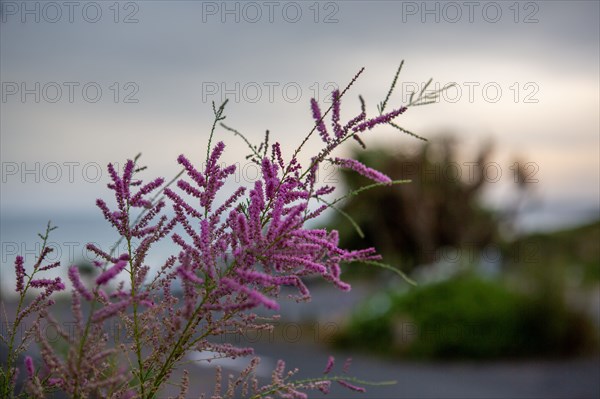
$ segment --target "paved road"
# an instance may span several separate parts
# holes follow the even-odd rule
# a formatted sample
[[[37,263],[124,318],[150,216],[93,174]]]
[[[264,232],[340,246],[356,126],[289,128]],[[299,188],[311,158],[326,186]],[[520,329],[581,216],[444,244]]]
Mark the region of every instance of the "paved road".
[[[368,399],[400,398],[490,399],[591,399],[600,398],[600,357],[563,361],[538,361],[491,363],[419,363],[396,361],[386,361],[358,354],[346,353],[333,353],[340,364],[350,355],[353,360],[350,374],[366,380],[379,381],[396,380],[397,384],[393,386],[375,387],[367,387],[367,394],[354,393],[344,389],[335,389],[327,396],[316,393],[309,397],[322,398],[359,398]],[[329,351],[320,347],[304,344],[263,344],[255,345],[258,354],[263,357],[266,367],[262,371],[267,375],[278,357],[285,359],[288,366],[300,368],[299,378],[319,376],[326,362]],[[213,371],[199,366],[193,366],[194,392],[209,391],[205,388],[211,386]],[[234,373],[244,366],[243,362],[229,363],[222,364],[225,370]]]

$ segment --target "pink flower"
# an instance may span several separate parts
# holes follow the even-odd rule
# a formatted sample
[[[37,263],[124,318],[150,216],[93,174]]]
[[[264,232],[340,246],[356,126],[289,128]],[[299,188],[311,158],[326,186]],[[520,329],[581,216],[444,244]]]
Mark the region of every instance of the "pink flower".
[[[35,372],[33,363],[33,359],[29,356],[26,356],[24,361],[27,373],[27,374],[30,379],[34,377]]]
[[[342,167],[354,170],[356,172],[376,182],[387,184],[391,183],[391,179],[389,177],[378,171],[368,167],[358,161],[351,159],[334,158],[334,162]]]
[[[126,309],[128,305],[132,302],[128,299],[126,299],[119,302],[113,303],[101,309],[94,314],[93,319],[94,323],[99,323],[109,318]]]
[[[406,107],[402,107],[393,111],[368,120],[359,124],[353,128],[353,132],[361,132],[367,130],[369,130],[378,125],[388,123],[397,116],[405,112],[407,109]]]
[[[229,278],[221,278],[221,284],[225,287],[233,291],[239,292],[244,294],[248,296],[250,300],[255,304],[253,306],[262,305],[269,309],[275,310],[279,310],[279,304],[265,296],[257,291],[250,289],[243,285]]]
[[[194,284],[202,284],[203,282],[204,281],[192,272],[180,266],[177,270],[178,274],[185,279],[188,280]]]
[[[317,125],[317,129],[319,132],[322,139],[325,143],[329,143],[331,140],[324,123],[322,119],[322,114],[317,101],[313,98],[311,102],[312,115]]]
[[[38,279],[30,281],[30,286],[36,288],[46,288],[48,295],[55,291],[60,291],[66,289],[59,276],[54,279]]]
[[[366,390],[365,388],[353,385],[348,382],[344,380],[338,380],[337,382],[344,387],[354,391],[363,393],[367,391]]]
[[[334,358],[333,356],[329,356],[328,361],[326,367],[324,371],[324,374],[328,374],[332,369],[334,365]]]
[[[72,265],[69,269],[68,275],[76,291],[87,300],[89,301],[93,300],[93,296],[91,292],[86,288],[80,278],[80,274],[76,265]]]
[[[95,280],[98,285],[103,285],[118,275],[129,263],[125,260],[120,260],[104,272]]]
[[[17,279],[16,286],[16,291],[18,292],[22,292],[24,288],[24,280],[26,272],[25,271],[24,264],[24,260],[22,256],[17,256],[15,260],[15,264],[16,278]]]
[[[338,232],[306,227],[329,207],[315,202],[334,192],[336,187],[318,184],[317,171],[340,144],[362,132],[387,123],[407,109],[403,108],[367,120],[365,104],[361,97],[361,113],[346,123],[341,123],[341,98],[346,91],[332,93],[333,106],[323,113],[314,98],[310,104],[315,126],[286,163],[279,142],[269,145],[268,132],[260,146],[252,146],[249,158],[258,168],[259,176],[247,194],[246,187],[236,188],[226,195],[221,194],[237,167],[223,164],[224,142],[219,142],[206,153],[206,164],[199,168],[182,154],[176,159],[184,170],[165,186],[162,177],[143,181],[137,158],[127,161],[120,171],[111,163],[108,169],[113,200],[98,199],[95,204],[120,236],[118,244],[105,251],[91,243],[85,247],[99,258],[93,262],[100,272],[93,291],[83,283],[77,265],[67,269],[73,287],[72,300],[73,328],[62,329],[46,310],[54,303],[49,295],[65,288],[60,278],[39,278],[35,273],[57,268],[58,262],[41,267],[42,260],[52,249],[44,248],[26,286],[24,260],[19,256],[15,259],[16,291],[22,294],[28,287],[44,289],[20,311],[17,321],[35,312],[41,316],[34,326],[46,369],[38,371],[48,380],[35,377],[33,358],[26,356],[25,367],[30,380],[27,388],[35,397],[43,397],[45,386],[57,385],[69,396],[86,397],[108,393],[125,398],[140,396],[139,390],[149,388],[145,396],[155,397],[170,380],[173,369],[181,365],[187,351],[194,350],[211,354],[207,360],[253,355],[253,349],[215,343],[219,336],[246,329],[271,330],[275,326],[258,315],[261,307],[279,311],[278,297],[289,288],[294,288],[291,297],[298,301],[311,299],[306,281],[318,276],[342,290],[350,290],[350,285],[342,281],[342,263],[380,259],[375,249],[349,250],[340,247]],[[222,395],[222,380],[217,378],[214,397],[232,397],[240,390],[246,396],[271,394],[283,398],[304,399],[308,397],[302,390],[310,389],[328,392],[333,379],[348,389],[361,392],[366,390],[338,377],[325,377],[303,382],[294,381],[295,370],[285,371],[285,362],[278,361],[270,386],[258,387],[259,381],[250,375],[259,363],[255,358],[237,380],[229,380],[228,394]],[[174,242],[174,250],[152,276],[148,256],[155,243],[166,240]],[[391,183],[389,177],[354,160],[335,158],[334,163],[353,170],[379,183]],[[42,334],[40,319],[55,326],[58,333],[74,350],[59,354]],[[309,154],[310,164],[301,164],[299,152],[313,132],[317,132],[325,144],[320,152]],[[103,327],[109,318],[122,336],[111,343]],[[323,374],[330,374],[335,364],[334,357],[329,356]],[[328,133],[324,118],[331,109],[332,135]],[[215,113],[214,129],[223,118],[223,105]],[[112,367],[123,358],[131,358],[130,367]],[[110,283],[125,270],[127,278],[112,287]],[[115,250],[123,243],[128,248],[127,253],[117,257]],[[186,397],[188,377],[184,377],[180,397]],[[82,296],[94,306],[82,306]],[[143,388],[138,384],[142,377],[146,380]]]
[[[62,384],[63,380],[60,378],[49,378],[48,381],[48,383],[50,386],[57,385],[57,386]]]

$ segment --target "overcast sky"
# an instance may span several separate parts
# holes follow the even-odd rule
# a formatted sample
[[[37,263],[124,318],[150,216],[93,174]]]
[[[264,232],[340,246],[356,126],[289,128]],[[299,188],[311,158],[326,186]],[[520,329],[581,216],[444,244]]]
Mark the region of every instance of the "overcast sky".
[[[497,145],[492,160],[500,166],[502,177],[488,194],[488,201],[499,207],[508,199],[514,158],[530,163],[541,210],[530,223],[544,227],[599,215],[599,1],[476,2],[337,1],[333,2],[203,2],[197,1],[75,2],[2,1],[0,33],[2,191],[0,195],[2,218],[35,213],[52,216],[72,211],[83,216],[94,211],[93,200],[104,193],[107,176],[97,168],[142,153],[152,175],[173,176],[178,170],[175,159],[182,152],[202,162],[212,116],[211,103],[228,96],[227,122],[258,142],[267,128],[290,152],[312,126],[308,101],[315,95],[323,104],[334,85],[344,86],[363,65],[367,69],[344,101],[343,117],[352,117],[358,110],[357,94],[363,94],[373,115],[384,96],[400,60],[406,61],[392,106],[401,106],[412,90],[431,78],[441,86],[456,82],[438,104],[410,109],[397,123],[428,138],[446,132],[458,136],[464,162],[475,161],[475,148],[491,138]],[[400,148],[421,143],[384,128],[370,133],[369,144]],[[239,141],[220,129],[217,134],[230,146],[224,160],[235,163],[246,153]],[[313,141],[306,155],[320,143]],[[251,178],[252,170],[241,170]]]

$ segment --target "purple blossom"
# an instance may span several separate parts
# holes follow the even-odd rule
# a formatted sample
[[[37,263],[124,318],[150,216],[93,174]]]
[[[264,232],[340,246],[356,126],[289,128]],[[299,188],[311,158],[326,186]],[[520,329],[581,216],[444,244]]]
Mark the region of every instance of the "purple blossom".
[[[321,382],[317,382],[317,389],[319,389],[322,393],[327,395],[330,391],[331,383],[331,381],[323,381]]]
[[[188,159],[182,154],[177,159],[178,163],[184,167],[187,172],[188,176],[194,180],[199,187],[204,187],[206,184],[204,176],[199,172],[196,169]]]
[[[323,186],[315,191],[315,196],[321,196],[326,195],[332,193],[335,189],[335,187],[331,186]]]
[[[344,136],[345,132],[339,122],[340,120],[340,110],[341,100],[339,90],[335,90],[332,94],[333,107],[332,116],[332,123],[334,131],[336,138],[340,138]]]
[[[361,101],[361,113],[346,123],[346,124],[343,128],[344,136],[360,122],[364,120],[366,117],[366,110],[364,102],[360,96],[359,98]]]
[[[55,386],[60,386],[62,383],[63,382],[61,378],[49,378],[48,380],[48,384],[51,386],[57,385]]]
[[[16,284],[16,291],[18,292],[22,292],[24,288],[24,280],[26,273],[24,266],[24,260],[22,256],[17,256],[15,260]]]
[[[331,139],[327,131],[324,121],[323,122],[321,111],[317,102],[314,98],[311,101],[312,116],[315,121],[317,125],[317,129],[324,143],[329,143]]]
[[[189,281],[195,284],[202,284],[204,281],[192,272],[180,266],[177,270],[180,276]]]
[[[40,268],[39,267],[39,271],[46,271],[60,266],[60,262],[56,262],[49,264]]]
[[[93,296],[91,292],[86,288],[80,278],[78,267],[76,265],[72,265],[69,269],[68,275],[76,291],[87,300],[89,301],[93,300]]]
[[[239,292],[249,297],[252,302],[254,306],[262,305],[268,309],[275,310],[279,310],[279,304],[273,300],[258,292],[238,283],[231,279],[227,278],[221,278],[221,285],[229,289],[229,290]]]
[[[369,130],[378,125],[388,123],[397,116],[405,112],[407,110],[406,106],[398,109],[363,122],[352,128],[352,132],[361,132],[367,130]]]
[[[281,169],[285,169],[285,163],[284,163],[281,151],[281,147],[279,143],[274,143],[272,146],[272,159],[275,160],[278,165]]]
[[[147,300],[140,300],[139,304],[140,303],[143,306],[148,307],[150,308],[155,306],[155,303],[153,301]]]
[[[150,208],[152,204],[149,200],[142,198],[147,195],[159,187],[163,184],[164,180],[163,178],[157,178],[151,182],[141,187],[137,193],[130,199],[130,205],[136,207],[143,207]]]
[[[344,373],[348,373],[352,362],[352,358],[347,358],[343,366],[343,371]]]
[[[389,184],[392,180],[387,176],[380,172],[374,169],[368,167],[358,161],[351,159],[344,159],[335,157],[333,162],[341,166],[341,167],[351,169],[365,177],[379,183]]]
[[[29,281],[30,286],[34,288],[46,288],[46,291],[49,293],[56,291],[60,291],[66,289],[59,276],[54,279],[38,279]]]
[[[333,356],[329,356],[327,364],[324,371],[324,374],[328,374],[333,368],[334,364],[334,360],[335,360]]]
[[[252,159],[260,168],[260,178],[250,187],[239,187],[223,197],[222,189],[235,170],[235,166],[223,166],[221,159],[226,146],[220,141],[209,151],[204,168],[198,168],[183,154],[176,159],[184,171],[172,186],[165,187],[163,178],[141,180],[136,160],[128,160],[121,171],[108,164],[112,201],[97,199],[96,205],[121,239],[117,244],[127,244],[128,253],[118,256],[89,243],[85,248],[98,257],[93,264],[101,271],[93,290],[86,288],[76,266],[69,267],[68,275],[73,287],[72,298],[73,330],[64,331],[45,310],[52,305],[51,293],[65,288],[60,279],[33,278],[36,272],[56,268],[58,263],[41,266],[42,259],[51,250],[45,247],[26,287],[23,257],[16,257],[17,292],[24,292],[28,287],[45,289],[18,313],[19,320],[36,311],[40,316],[34,327],[45,369],[41,367],[39,385],[29,384],[28,388],[41,398],[47,386],[57,385],[71,397],[92,397],[106,395],[125,398],[141,396],[156,397],[164,384],[170,383],[171,371],[179,366],[188,350],[212,351],[215,358],[253,355],[253,349],[214,343],[223,334],[244,329],[272,329],[273,325],[257,315],[257,307],[278,311],[282,287],[293,287],[291,297],[299,301],[311,300],[310,292],[305,282],[307,278],[320,277],[343,291],[350,291],[350,285],[342,281],[342,264],[350,262],[381,259],[374,249],[348,250],[339,247],[339,237],[336,231],[308,228],[307,224],[327,209],[328,205],[312,206],[335,191],[335,186],[320,185],[316,176],[319,167],[341,143],[352,137],[360,141],[356,134],[388,122],[406,110],[402,108],[368,120],[363,100],[360,114],[344,124],[340,122],[342,93],[336,90],[332,95],[332,136],[328,133],[323,114],[315,98],[310,104],[317,131],[326,146],[306,164],[300,163],[299,147],[286,164],[279,142],[271,145],[270,155],[268,139],[259,147],[254,147]],[[273,373],[270,388],[261,388],[251,374],[259,363],[255,358],[236,380],[232,379],[225,395],[221,394],[222,381],[217,379],[214,397],[233,397],[238,386],[261,396],[266,392],[285,398],[308,398],[301,390],[317,389],[327,393],[333,380],[352,390],[364,392],[363,388],[337,378],[295,384],[290,378],[296,371],[285,371],[285,363],[281,360]],[[147,261],[154,244],[165,239],[171,240],[175,249],[153,277]],[[72,350],[58,354],[44,336],[39,322],[43,317],[55,325],[59,334]],[[392,182],[387,176],[354,160],[334,158],[333,162],[381,183]],[[122,328],[126,344],[112,348],[103,331],[103,324],[109,319]],[[29,357],[25,360],[28,376],[33,380],[33,360]],[[128,358],[132,369],[111,367]],[[329,374],[334,366],[334,358],[330,356],[323,374]],[[114,285],[108,284],[125,270],[127,278]],[[188,380],[185,376],[180,397],[186,396]],[[222,109],[215,109],[216,122],[220,120]],[[181,287],[182,295],[175,295],[174,286]],[[82,306],[82,297],[91,302],[89,307]],[[149,376],[145,382],[140,376]]]
[[[344,380],[338,380],[337,382],[344,387],[354,391],[363,393],[366,392],[366,389],[362,387],[356,386]]]
[[[265,182],[265,192],[268,199],[274,198],[275,191],[278,187],[280,182],[277,176],[278,172],[277,165],[273,163],[267,158],[263,158],[262,165],[262,172]]]
[[[126,309],[131,302],[129,299],[125,299],[119,302],[112,303],[106,306],[98,311],[93,315],[93,319],[94,323],[100,323],[105,320],[112,317],[118,313]]]
[[[108,269],[99,276],[97,277],[96,282],[99,285],[103,285],[118,275],[129,263],[125,260],[120,260],[110,268]]]
[[[34,367],[33,360],[30,356],[26,356],[24,362],[28,378],[32,379],[34,377],[35,373]]]

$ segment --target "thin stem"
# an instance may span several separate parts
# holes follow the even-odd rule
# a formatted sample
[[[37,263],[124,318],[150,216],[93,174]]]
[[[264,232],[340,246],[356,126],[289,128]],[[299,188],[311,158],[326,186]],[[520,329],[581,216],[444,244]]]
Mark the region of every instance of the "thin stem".
[[[84,348],[91,326],[92,316],[95,310],[96,300],[95,302],[96,297],[92,301],[90,311],[86,322],[86,326],[80,342],[78,354],[77,365],[77,370],[80,370],[83,357],[83,352]],[[80,397],[78,392],[79,388],[79,374],[76,374],[76,378],[74,392],[73,397],[77,399]]]
[[[393,185],[410,183],[411,181],[409,178],[404,180],[394,180],[389,183],[374,183],[369,185],[363,186],[343,196],[339,197],[333,201],[330,205],[334,205],[339,202],[347,198],[355,196],[364,191],[383,186],[390,184]]]
[[[158,190],[150,200],[152,206],[149,208],[144,208],[136,218],[132,225],[135,226],[150,209],[158,202],[163,200],[164,198],[163,194],[165,190],[177,181],[185,172],[185,168],[183,168],[168,182]],[[213,122],[209,139],[207,150],[207,163],[209,158],[211,142],[217,123],[225,119],[223,115],[224,109],[229,99],[226,99],[221,105],[218,110],[215,107],[213,102],[213,111],[215,114],[215,118]],[[109,254],[112,256],[125,237],[121,236],[112,247]]]
[[[323,114],[319,120],[315,124],[311,130],[300,144],[296,149],[292,157],[292,160],[295,159],[300,152],[302,148],[306,143],[311,136],[317,129],[324,119],[333,108],[333,103]],[[273,201],[280,189],[281,185],[285,180],[290,171],[292,163],[290,162],[286,168],[275,190],[273,197],[269,201],[261,217],[261,221],[265,215],[267,209],[269,209]],[[361,75],[365,69],[363,66],[355,75],[340,94],[337,100],[341,100],[345,94],[351,87]],[[302,174],[301,178],[305,176],[312,168],[316,164],[313,162],[306,172]]]
[[[311,130],[294,152],[292,159],[296,158],[302,148],[311,136],[317,129],[317,127],[321,124],[324,119],[333,108],[333,103],[323,114],[319,120],[315,124]],[[340,94],[338,99],[341,100],[342,98],[360,76],[366,68],[362,67],[356,74]],[[285,172],[289,172],[289,165]]]
[[[247,138],[241,133],[237,130],[228,126],[223,123],[219,124],[225,129],[242,138],[242,140],[246,143],[253,153],[253,155],[259,159],[262,157],[260,155],[257,151],[251,144]]]
[[[215,106],[214,100],[212,104],[214,114],[215,116],[209,137],[207,149],[206,162],[207,164],[210,157],[211,144],[213,136],[217,123],[225,118],[223,115],[224,109],[228,101],[228,99],[226,99],[217,110]]]
[[[335,381],[344,381],[356,383],[361,385],[374,386],[379,386],[394,385],[398,382],[394,380],[387,381],[375,382],[365,381],[354,377],[342,376],[325,376],[323,377],[314,378],[310,378],[294,381],[293,383],[296,388],[302,388],[306,384],[328,381],[334,382]],[[278,385],[270,390],[254,395],[249,399],[259,399],[271,394],[278,392],[282,388]]]
[[[382,115],[384,111],[388,101],[397,83],[398,78],[404,63],[404,60],[402,60],[398,69],[395,75],[389,90],[384,101],[380,104],[379,111]]]
[[[4,389],[3,397],[7,397],[8,391],[12,385],[13,373],[12,369],[16,354],[13,352],[14,346],[14,342],[18,328],[23,317],[21,314],[22,309],[26,295],[28,289],[31,281],[41,265],[42,260],[42,255],[44,254],[49,234],[53,230],[57,227],[51,227],[51,222],[49,221],[44,235],[38,234],[43,240],[40,254],[32,272],[28,277],[26,284],[20,294],[19,302],[15,314],[15,321],[13,324],[8,347],[8,351],[6,368],[8,372]],[[11,390],[10,395],[14,398],[14,391]]]
[[[154,379],[153,384],[148,393],[147,399],[152,399],[162,384],[164,379],[172,367],[174,363],[181,354],[181,349],[188,339],[188,332],[209,296],[216,287],[212,285],[207,287],[205,294],[201,302],[196,309],[193,314],[189,319],[178,341],[176,342],[156,377]],[[143,394],[142,397],[144,399]]]
[[[143,378],[143,362],[141,350],[140,333],[139,328],[138,305],[135,299],[136,294],[135,273],[133,262],[131,240],[128,235],[127,240],[129,258],[131,289],[131,295],[133,306],[134,337],[136,349],[136,354],[138,366],[138,380],[139,380],[142,397],[144,397],[145,383],[145,378]]]

